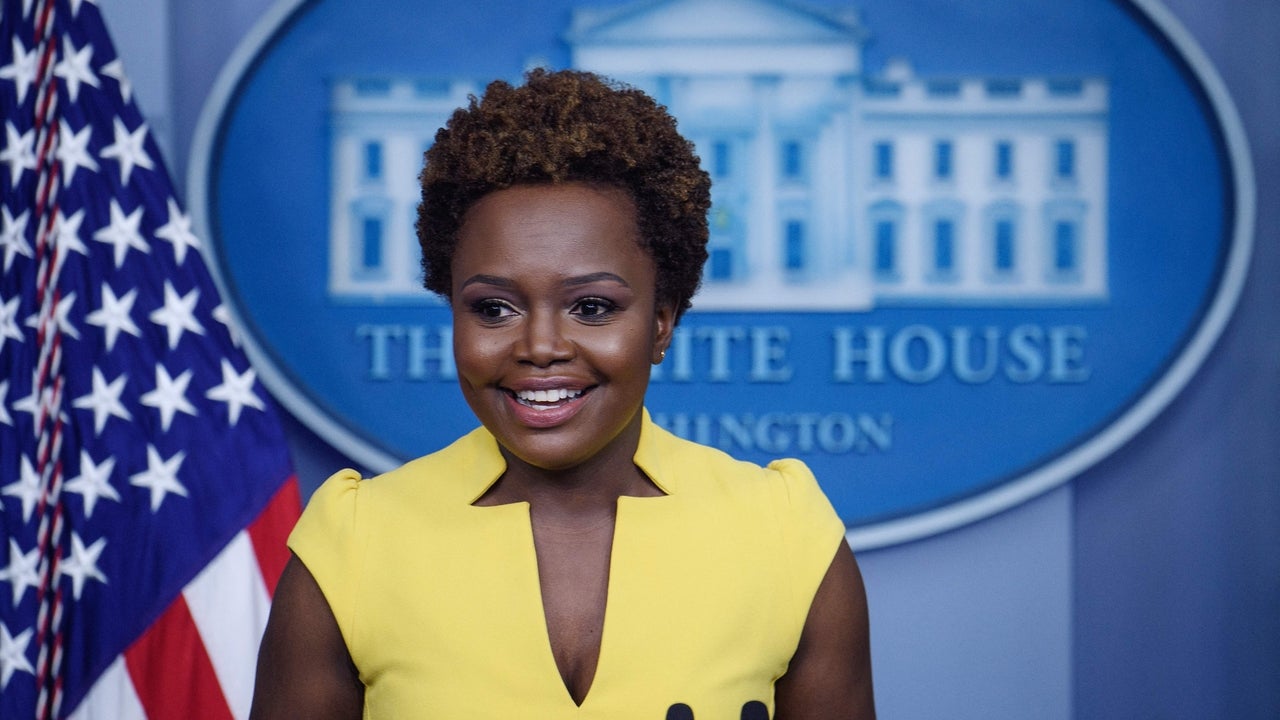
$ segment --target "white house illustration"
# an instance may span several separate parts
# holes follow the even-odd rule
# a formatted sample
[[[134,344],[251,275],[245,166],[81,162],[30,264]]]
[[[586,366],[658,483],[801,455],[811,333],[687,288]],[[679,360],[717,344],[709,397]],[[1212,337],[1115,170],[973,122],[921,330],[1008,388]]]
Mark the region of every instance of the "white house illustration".
[[[786,0],[654,0],[610,9],[578,9],[565,35],[573,67],[598,72],[644,89],[672,111],[713,179],[710,258],[695,306],[700,310],[866,310],[882,304],[1071,304],[1107,298],[1107,189],[1108,85],[1093,77],[918,77],[903,59],[869,75],[861,63],[865,30],[855,15],[808,8]],[[483,86],[472,79],[361,78],[336,81],[332,88],[332,150],[330,296],[355,302],[423,300],[414,226],[421,155],[452,110]]]

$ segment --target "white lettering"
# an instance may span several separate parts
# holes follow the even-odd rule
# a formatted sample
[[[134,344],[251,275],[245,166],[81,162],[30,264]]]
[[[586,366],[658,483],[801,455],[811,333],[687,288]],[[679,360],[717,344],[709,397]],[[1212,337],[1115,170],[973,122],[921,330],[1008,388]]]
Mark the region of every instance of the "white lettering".
[[[398,339],[403,336],[404,331],[402,327],[397,325],[362,325],[356,328],[356,338],[369,338],[369,366],[368,377],[373,380],[390,380],[389,353],[389,345],[391,340]]]
[[[1089,368],[1083,365],[1084,345],[1087,333],[1084,327],[1078,326],[1053,327],[1050,331],[1050,362],[1049,381],[1056,383],[1080,383],[1088,380],[1090,373]]]
[[[864,413],[769,413],[759,416],[751,414],[721,414],[653,413],[654,421],[679,436],[728,451],[757,451],[772,455],[825,453],[832,454],[887,452],[892,448],[893,417],[887,414],[876,416]]]
[[[1044,327],[1025,323],[1008,330],[993,326],[982,327],[956,326],[944,330],[925,325],[911,325],[891,332],[879,326],[833,328],[833,380],[838,383],[881,383],[891,378],[914,385],[929,383],[946,376],[970,385],[987,384],[1001,375],[1011,383],[1027,384],[1039,381],[1062,384],[1087,382],[1091,374],[1086,355],[1087,330],[1082,326],[1069,325]]]
[[[756,382],[784,383],[789,381],[793,375],[792,370],[787,364],[787,352],[790,335],[788,327],[776,326],[774,327],[751,327],[752,357],[750,380]]]
[[[414,381],[437,380],[443,381],[456,379],[456,369],[452,349],[452,328],[446,325],[438,327],[364,324],[357,327],[355,333],[357,340],[368,340],[368,379],[384,381],[393,379],[393,373],[402,369],[406,378]],[[433,375],[428,370],[429,363],[435,363],[436,371]],[[397,360],[403,359],[403,366]],[[395,352],[403,352],[399,357]]]
[[[694,328],[676,328],[663,362],[651,369],[651,380],[659,382],[665,381],[686,383],[698,380],[705,382],[724,383],[734,381],[736,372],[740,379],[745,369],[746,380],[755,383],[786,383],[792,379],[794,372],[789,363],[790,328],[783,326],[702,326]]]
[[[927,326],[914,325],[903,329],[894,335],[890,344],[890,365],[895,375],[907,382],[917,384],[927,383],[935,379],[940,375],[946,364],[946,346],[942,336],[935,330]],[[913,363],[913,357],[921,362],[918,366]],[[913,353],[913,341],[918,349]]]
[[[854,382],[855,376],[854,365],[860,363],[865,365],[864,380],[869,383],[885,382],[884,351],[885,332],[883,328],[872,326],[863,329],[861,334],[863,341],[859,347],[856,343],[858,333],[852,328],[838,327],[833,331],[834,347],[834,366],[833,377],[838,382]]]

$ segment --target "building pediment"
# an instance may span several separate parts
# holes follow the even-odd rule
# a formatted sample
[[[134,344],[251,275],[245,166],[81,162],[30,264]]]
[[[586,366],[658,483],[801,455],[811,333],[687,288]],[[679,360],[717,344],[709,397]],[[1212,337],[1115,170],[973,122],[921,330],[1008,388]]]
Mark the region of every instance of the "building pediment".
[[[785,0],[647,0],[616,8],[601,9],[583,8],[575,9],[566,39],[571,45],[605,44],[609,45],[658,43],[737,44],[752,43],[859,44],[864,38],[864,31],[853,11],[838,12],[806,6]]]

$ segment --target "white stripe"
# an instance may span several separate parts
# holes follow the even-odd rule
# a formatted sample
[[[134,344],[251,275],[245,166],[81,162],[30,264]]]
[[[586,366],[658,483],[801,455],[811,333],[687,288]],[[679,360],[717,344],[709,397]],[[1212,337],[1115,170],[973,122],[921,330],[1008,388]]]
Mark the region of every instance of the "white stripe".
[[[128,673],[123,656],[118,656],[98,680],[75,712],[70,715],[70,720],[147,720],[145,713]]]
[[[184,596],[207,651],[233,717],[242,720],[248,717],[251,704],[258,647],[266,625],[270,599],[247,531],[241,531],[228,545],[184,590]]]

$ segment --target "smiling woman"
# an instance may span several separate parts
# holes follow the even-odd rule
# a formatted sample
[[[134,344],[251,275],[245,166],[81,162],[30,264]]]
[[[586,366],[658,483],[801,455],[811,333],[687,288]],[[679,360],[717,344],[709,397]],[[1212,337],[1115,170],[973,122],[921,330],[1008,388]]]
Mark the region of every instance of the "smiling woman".
[[[873,718],[865,591],[841,523],[803,463],[783,459],[763,468],[671,435],[652,422],[643,406],[652,366],[660,363],[698,283],[706,253],[709,180],[667,112],[642,93],[585,73],[535,71],[517,88],[497,81],[452,118],[426,157],[419,225],[427,287],[450,301],[458,384],[482,426],[444,449],[371,480],[342,470],[317,491],[289,542],[294,556],[281,579],[259,659],[253,717],[376,718],[851,718]]]
[[[641,413],[651,364],[660,361],[672,334],[675,310],[670,303],[657,303],[654,264],[638,243],[634,204],[622,190],[569,183],[512,187],[486,195],[466,214],[453,260],[455,356],[463,395],[476,415],[507,452],[532,467],[559,470],[580,468],[598,476],[628,480],[615,496],[644,483],[631,460],[639,435]],[[616,470],[602,473],[594,469],[604,463]],[[544,396],[555,392],[555,402]]]

